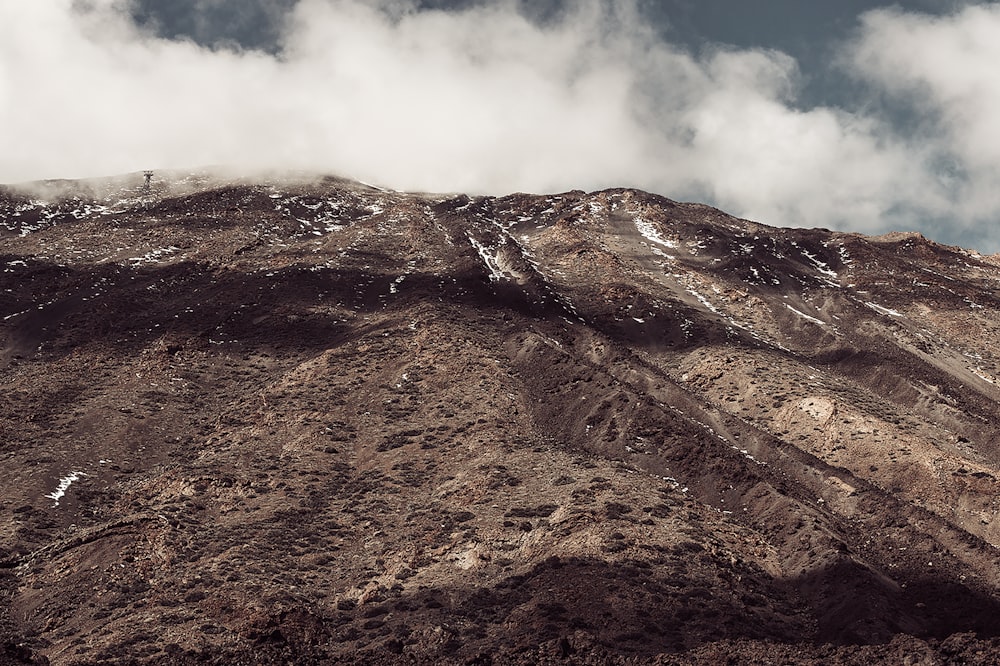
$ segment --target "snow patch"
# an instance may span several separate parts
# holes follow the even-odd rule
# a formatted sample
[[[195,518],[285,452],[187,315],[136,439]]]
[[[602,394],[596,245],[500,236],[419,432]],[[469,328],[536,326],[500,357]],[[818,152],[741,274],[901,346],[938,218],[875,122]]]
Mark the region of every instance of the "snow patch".
[[[996,378],[992,375],[981,370],[979,368],[969,367],[968,369],[975,375],[979,378],[986,382],[990,384],[996,384]]]
[[[797,309],[786,303],[785,302],[785,307],[801,317],[818,325],[825,325],[825,322],[815,317],[809,315]]]
[[[646,221],[639,217],[635,217],[634,222],[636,228],[643,237],[652,242],[671,249],[676,249],[679,247],[677,243],[662,236],[657,230],[652,223]]]
[[[51,493],[44,496],[51,499],[55,502],[53,506],[58,506],[62,497],[63,497],[70,486],[76,481],[86,475],[82,472],[74,471],[68,475],[60,479],[57,488]]]
[[[903,317],[902,313],[892,309],[881,306],[871,302],[865,302],[865,305],[879,313],[882,314],[895,317]]]
[[[141,256],[129,258],[127,261],[134,266],[152,263],[157,263],[161,261],[165,258],[179,251],[181,249],[173,245],[165,248],[154,249]]]
[[[800,248],[802,255],[807,258],[820,273],[834,280],[840,279],[838,273],[830,268],[829,265],[822,261],[816,256],[812,254],[807,250]]]
[[[4,271],[5,273],[10,272],[15,272],[13,269],[16,267],[23,267],[25,268],[29,265],[23,260],[12,260],[7,263],[7,267]]]
[[[397,294],[399,285],[405,280],[406,275],[401,275],[391,282],[389,288],[391,294]]]
[[[477,251],[483,262],[490,272],[490,278],[491,282],[500,281],[507,278],[499,263],[499,254],[494,250],[488,248],[476,240],[470,235],[468,235],[469,240],[472,245]]]
[[[687,288],[686,292],[692,295],[704,306],[712,312],[719,315],[719,310],[704,296],[698,292],[691,288]]]

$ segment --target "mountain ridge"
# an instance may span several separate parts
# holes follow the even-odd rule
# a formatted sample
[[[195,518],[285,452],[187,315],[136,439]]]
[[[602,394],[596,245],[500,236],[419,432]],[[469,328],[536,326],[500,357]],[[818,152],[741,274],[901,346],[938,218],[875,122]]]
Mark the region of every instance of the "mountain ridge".
[[[997,419],[997,259],[905,233],[873,237],[814,229],[780,229],[630,189],[493,197],[397,193],[338,178],[229,180],[196,173],[159,175],[147,191],[136,174],[107,186],[65,184],[51,202],[7,188],[0,192],[3,281],[0,293],[0,366],[10,399],[0,413],[10,484],[3,498],[6,583],[11,654],[63,663],[277,661],[320,663],[365,653],[371,660],[516,663],[642,659],[655,663],[711,663],[724,653],[754,657],[899,663],[901,656],[996,655],[998,629]]]

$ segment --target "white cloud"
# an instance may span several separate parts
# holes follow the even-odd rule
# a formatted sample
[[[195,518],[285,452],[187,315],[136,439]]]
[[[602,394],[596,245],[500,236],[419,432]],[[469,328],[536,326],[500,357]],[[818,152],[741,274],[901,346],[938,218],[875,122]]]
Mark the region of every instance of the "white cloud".
[[[602,13],[582,10],[555,27],[540,29],[507,5],[458,13],[397,11],[393,16],[362,2],[305,0],[297,6],[281,56],[208,50],[190,43],[159,40],[135,30],[112,0],[91,3],[89,12],[74,11],[69,0],[0,6],[0,48],[10,91],[0,107],[4,127],[16,129],[0,137],[0,150],[15,157],[0,164],[0,181],[138,169],[145,165],[170,166],[230,162],[329,169],[406,188],[487,191],[599,185],[626,180],[644,146],[644,132],[631,113],[629,62],[601,27]]]
[[[0,182],[224,163],[324,170],[405,189],[501,193],[628,185],[657,191],[675,198],[706,199],[732,212],[777,225],[822,226],[869,231],[918,227],[951,215],[968,228],[1000,210],[1000,196],[990,187],[1000,164],[999,83],[991,65],[1000,60],[1000,9],[971,6],[946,19],[886,10],[868,14],[845,62],[895,103],[932,111],[920,137],[903,137],[883,114],[832,108],[797,108],[799,77],[795,61],[782,53],[760,50],[716,50],[695,56],[656,38],[630,2],[584,1],[557,20],[540,25],[524,17],[513,0],[456,11],[415,11],[407,0],[301,0],[289,19],[280,54],[213,50],[144,33],[129,21],[124,0],[51,0],[32,2],[0,1]]]
[[[821,226],[876,231],[898,201],[892,190],[901,186],[915,191],[924,174],[913,167],[911,150],[886,137],[886,127],[873,119],[828,107],[801,111],[792,106],[796,65],[784,55],[774,53],[718,52],[704,63],[706,81],[680,119],[692,132],[688,163],[705,187],[709,197],[723,207],[771,224],[795,226]],[[927,198],[926,189],[918,197]]]
[[[927,155],[927,168],[948,191],[950,212],[957,224],[973,226],[1000,215],[1000,139],[1000,69],[1000,4],[971,5],[952,15],[939,17],[906,13],[893,9],[870,12],[863,17],[861,33],[848,52],[848,62],[854,73],[885,93],[895,103],[904,104],[921,122],[911,142],[922,144]]]

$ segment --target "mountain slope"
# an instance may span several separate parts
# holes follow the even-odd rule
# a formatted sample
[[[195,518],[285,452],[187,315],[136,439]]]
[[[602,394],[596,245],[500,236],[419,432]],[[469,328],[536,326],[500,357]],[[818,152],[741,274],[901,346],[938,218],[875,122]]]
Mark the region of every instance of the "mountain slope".
[[[395,193],[336,178],[227,180],[202,174],[170,174],[147,192],[132,180],[55,183],[0,192],[0,364],[5,395],[0,418],[7,482],[2,498],[7,650],[11,660],[49,659],[52,664],[105,663],[130,658],[152,662],[317,663],[333,659],[486,663],[628,659],[714,663],[722,655],[821,663],[996,654],[1000,528],[997,523],[997,299],[1000,271],[995,259],[904,234],[875,238],[817,230],[776,229],[633,190],[493,198]]]

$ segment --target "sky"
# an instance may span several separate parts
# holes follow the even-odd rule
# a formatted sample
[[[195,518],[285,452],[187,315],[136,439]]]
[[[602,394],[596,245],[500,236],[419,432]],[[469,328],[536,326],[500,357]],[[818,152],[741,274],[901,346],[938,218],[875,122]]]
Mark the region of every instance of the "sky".
[[[935,240],[992,253],[1000,246],[1000,2],[913,0],[889,4],[868,0],[532,0],[0,0],[0,183],[217,165],[323,171],[403,190],[497,194],[634,186],[678,200],[707,202],[730,213],[776,226],[817,227],[873,234],[896,230],[916,230]]]

